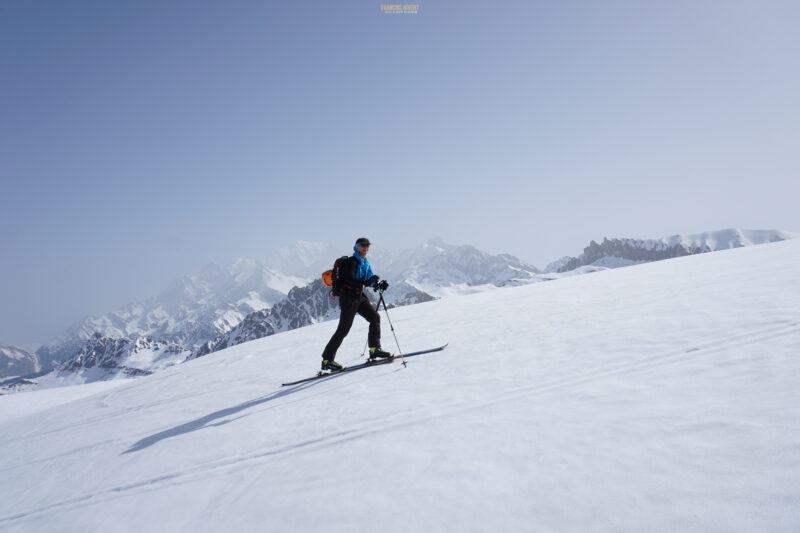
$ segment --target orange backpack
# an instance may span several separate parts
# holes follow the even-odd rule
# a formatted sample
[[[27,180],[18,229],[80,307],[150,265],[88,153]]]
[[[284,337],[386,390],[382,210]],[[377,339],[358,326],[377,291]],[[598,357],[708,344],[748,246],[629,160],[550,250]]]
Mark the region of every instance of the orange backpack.
[[[339,295],[341,292],[341,288],[340,284],[341,280],[340,270],[343,266],[345,261],[349,259],[352,256],[343,256],[336,259],[334,263],[333,268],[322,273],[322,280],[325,285],[331,287],[331,293],[334,297]]]

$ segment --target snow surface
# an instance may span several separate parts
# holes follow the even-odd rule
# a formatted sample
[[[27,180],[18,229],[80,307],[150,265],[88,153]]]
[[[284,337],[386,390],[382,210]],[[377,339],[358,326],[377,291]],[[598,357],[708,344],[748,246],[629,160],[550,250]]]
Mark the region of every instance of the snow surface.
[[[83,369],[79,372],[57,371],[30,379],[35,382],[35,386],[22,385],[19,392],[10,391],[10,395],[26,397],[28,393],[60,388],[76,388],[83,389],[84,385],[102,381],[110,383],[114,381],[114,385],[128,382],[132,379],[123,373],[109,374],[108,370],[97,366],[91,368]],[[75,392],[75,399],[89,395],[89,392]],[[53,404],[57,403],[58,393],[53,393]],[[73,399],[66,392],[64,398]],[[4,404],[0,403],[1,410]]]
[[[279,383],[312,375],[336,322],[322,323],[242,344],[108,390],[11,420],[0,415],[0,530],[7,531],[549,531],[800,531],[800,301],[800,239],[673,259],[393,309],[390,314],[402,347],[408,352],[449,342],[448,350],[409,359],[405,370],[398,362],[288,388]],[[337,357],[344,365],[359,362],[367,327],[359,318]],[[0,413],[15,407],[9,402],[37,392],[0,397]],[[391,347],[392,335],[385,326],[384,347]]]
[[[0,403],[0,424],[15,419],[25,417],[52,407],[57,406],[113,388],[126,383],[130,383],[132,379],[114,379],[70,387],[61,387],[53,389],[36,390],[22,394],[13,394],[5,395]]]

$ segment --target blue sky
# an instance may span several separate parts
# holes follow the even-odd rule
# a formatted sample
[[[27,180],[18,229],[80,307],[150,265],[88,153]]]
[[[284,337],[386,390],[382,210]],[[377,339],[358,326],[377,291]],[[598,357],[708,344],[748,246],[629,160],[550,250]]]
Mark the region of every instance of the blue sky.
[[[298,239],[349,244],[361,234],[392,249],[413,246],[432,236],[498,253],[507,251],[540,267],[564,254],[578,254],[588,241],[606,236],[655,237],[732,227],[799,230],[800,60],[799,3],[791,1],[549,2],[420,2],[417,15],[385,15],[380,1],[322,2],[27,2],[7,0],[0,5],[0,228],[0,344],[41,344],[85,314],[97,314],[156,293],[178,275],[194,272],[209,262],[257,256]]]

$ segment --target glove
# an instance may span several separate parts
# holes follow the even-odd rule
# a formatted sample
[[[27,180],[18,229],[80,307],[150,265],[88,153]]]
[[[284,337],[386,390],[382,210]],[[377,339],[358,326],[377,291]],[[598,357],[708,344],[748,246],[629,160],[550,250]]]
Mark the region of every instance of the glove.
[[[377,288],[382,291],[386,291],[387,290],[389,285],[387,281],[386,280],[382,280],[377,284]]]
[[[374,275],[371,277],[366,281],[365,282],[365,286],[372,286],[378,283],[379,279],[378,275]]]

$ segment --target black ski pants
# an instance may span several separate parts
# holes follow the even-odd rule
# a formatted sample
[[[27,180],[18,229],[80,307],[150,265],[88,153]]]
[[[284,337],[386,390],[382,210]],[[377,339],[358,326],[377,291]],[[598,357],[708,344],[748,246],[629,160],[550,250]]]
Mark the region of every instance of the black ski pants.
[[[351,328],[356,312],[369,322],[368,341],[369,347],[380,347],[380,315],[364,294],[346,294],[339,297],[340,311],[340,319],[337,329],[323,351],[322,360],[333,360],[338,349]]]

